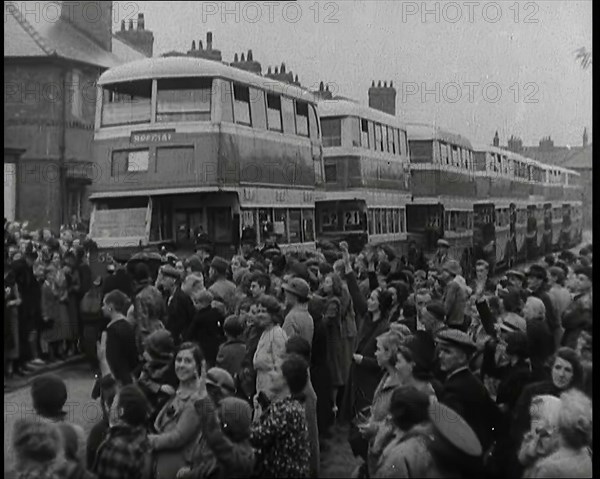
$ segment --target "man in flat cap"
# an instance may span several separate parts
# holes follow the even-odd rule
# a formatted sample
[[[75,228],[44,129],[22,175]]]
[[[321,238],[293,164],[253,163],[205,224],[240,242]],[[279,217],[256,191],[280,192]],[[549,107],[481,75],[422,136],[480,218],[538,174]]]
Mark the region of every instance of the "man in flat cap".
[[[312,344],[314,329],[314,323],[312,317],[308,311],[308,305],[310,289],[309,285],[304,279],[297,277],[293,277],[285,284],[282,287],[285,293],[285,303],[290,309],[284,320],[283,329],[289,338],[297,335],[302,337],[310,344]]]
[[[235,284],[227,279],[227,274],[229,266],[229,262],[220,256],[215,256],[211,263],[209,272],[212,283],[209,290],[215,297],[215,299],[220,299],[225,305],[229,314],[233,312],[236,289]]]
[[[449,251],[450,245],[448,241],[440,238],[437,242],[437,250],[433,258],[433,264],[435,268],[440,272],[442,268],[447,261],[451,259],[449,255]]]
[[[548,290],[547,281],[547,271],[543,266],[533,263],[527,272],[527,278],[528,288],[531,292],[531,295],[540,299],[544,304],[546,311],[545,320],[554,338],[557,336],[557,332],[560,327],[560,318],[557,317],[553,303],[547,291]]]
[[[460,329],[464,331],[467,327],[464,314],[465,310],[467,297],[465,289],[458,283],[456,279],[461,273],[461,268],[459,264],[456,260],[449,260],[443,265],[440,277],[441,281],[445,287],[444,290],[443,301],[446,313],[446,324],[450,327]]]
[[[587,331],[591,332],[593,315],[592,298],[592,267],[577,267],[574,272],[573,290],[574,294],[574,298],[572,302],[566,309],[562,317],[562,325],[564,329],[561,345],[570,347],[574,349],[577,344],[577,340],[582,331]]]
[[[468,366],[471,355],[476,351],[476,345],[467,334],[456,329],[448,328],[437,333],[439,368],[446,376],[443,388],[439,396],[439,401],[451,408],[461,415],[476,433],[485,451],[493,443],[500,419],[500,410],[491,398],[482,382],[469,370]]]

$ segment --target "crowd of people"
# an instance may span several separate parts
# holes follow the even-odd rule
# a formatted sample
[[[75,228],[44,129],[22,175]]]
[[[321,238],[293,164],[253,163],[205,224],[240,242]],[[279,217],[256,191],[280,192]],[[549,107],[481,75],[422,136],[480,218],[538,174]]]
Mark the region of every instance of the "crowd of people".
[[[7,378],[26,375],[49,363],[79,354],[82,348],[83,318],[80,307],[83,297],[92,288],[92,274],[89,263],[89,253],[96,245],[86,237],[84,226],[75,219],[70,224],[62,227],[59,234],[55,234],[49,229],[30,231],[27,223],[8,222],[4,220],[4,283],[5,287],[4,316],[4,369],[5,389]]]
[[[358,255],[351,255],[346,244],[323,245],[315,252],[283,252],[274,244],[260,250],[247,242],[231,261],[213,255],[210,244],[198,245],[196,254],[184,259],[166,253],[156,275],[143,261],[130,268],[111,264],[109,275],[97,283],[96,307],[85,306],[97,314],[97,378],[92,395],[102,405],[103,417],[86,438],[63,417],[67,391],[61,379],[50,374],[34,379],[31,393],[36,412],[47,421],[19,420],[13,432],[17,474],[37,472],[58,477],[139,478],[320,477],[320,456],[335,428],[346,428],[351,449],[361,462],[353,477],[592,477],[592,246],[586,246],[576,255],[568,251],[548,256],[523,272],[511,269],[497,283],[490,278],[488,263],[478,260],[473,280],[466,281],[460,264],[448,255],[448,243],[440,240],[438,253],[427,263],[420,256],[399,257],[393,247],[368,245]]]

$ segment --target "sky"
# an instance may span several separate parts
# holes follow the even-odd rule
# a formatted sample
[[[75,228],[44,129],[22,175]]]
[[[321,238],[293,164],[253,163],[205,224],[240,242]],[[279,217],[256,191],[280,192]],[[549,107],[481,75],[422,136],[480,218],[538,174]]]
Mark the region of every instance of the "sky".
[[[156,56],[171,50],[188,51],[193,40],[206,42],[206,31],[213,31],[213,47],[222,51],[224,61],[233,61],[234,54],[253,50],[254,59],[262,63],[263,71],[282,62],[297,75],[303,86],[314,88],[323,80],[335,93],[367,104],[371,81],[392,81],[397,90],[396,113],[404,121],[433,122],[466,136],[474,143],[490,143],[497,129],[503,145],[511,135],[522,137],[524,145],[537,145],[541,138],[550,135],[556,145],[581,146],[584,126],[592,135],[592,68],[584,71],[575,59],[575,51],[582,46],[592,50],[592,1],[507,1],[439,2],[370,0],[366,1],[339,1],[263,2],[156,2],[134,1],[114,2],[113,20],[117,31],[122,19],[137,18],[137,13],[144,13],[146,28],[155,32],[154,52]]]

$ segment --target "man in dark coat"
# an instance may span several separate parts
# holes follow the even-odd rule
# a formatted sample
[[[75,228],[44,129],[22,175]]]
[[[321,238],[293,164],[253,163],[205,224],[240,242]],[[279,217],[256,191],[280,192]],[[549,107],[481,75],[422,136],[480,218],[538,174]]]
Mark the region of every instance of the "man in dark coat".
[[[22,300],[18,310],[19,326],[19,346],[21,353],[19,360],[21,368],[27,371],[32,365],[28,363],[32,359],[32,351],[30,350],[29,337],[35,326],[36,292],[39,293],[36,283],[37,282],[33,271],[33,264],[37,258],[37,254],[30,243],[23,257],[13,262],[12,268],[14,272],[15,280]]]
[[[171,332],[176,345],[181,344],[183,334],[190,326],[196,313],[196,309],[194,303],[193,298],[197,291],[204,288],[202,276],[192,274],[187,277],[181,286],[177,288],[169,300],[168,305],[168,319],[166,328]]]
[[[184,335],[184,340],[189,341],[197,342],[200,346],[203,352],[208,366],[211,367],[215,366],[219,347],[225,340],[223,328],[224,317],[219,310],[210,306],[214,298],[212,294],[208,291],[203,291],[198,294],[197,303],[199,308],[190,325]]]
[[[559,318],[556,315],[553,303],[547,291],[547,270],[542,266],[535,264],[528,269],[527,276],[528,287],[532,295],[540,299],[544,304],[546,311],[546,322],[553,337],[555,336],[556,331],[560,326]]]
[[[458,412],[474,430],[480,441],[484,451],[490,447],[495,437],[495,433],[500,421],[500,411],[489,395],[484,385],[468,368],[469,357],[476,350],[476,346],[467,334],[455,329],[449,328],[438,333],[437,338],[439,349],[440,370],[447,374],[439,401]]]

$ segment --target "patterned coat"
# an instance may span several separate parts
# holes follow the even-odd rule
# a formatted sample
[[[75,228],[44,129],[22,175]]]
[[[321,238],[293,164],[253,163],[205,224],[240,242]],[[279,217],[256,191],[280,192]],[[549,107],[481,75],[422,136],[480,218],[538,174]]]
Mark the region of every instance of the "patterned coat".
[[[251,435],[251,442],[256,451],[257,457],[257,477],[269,477],[305,478],[309,477],[310,469],[309,465],[310,451],[307,427],[303,405],[297,400],[289,398],[273,401],[261,417],[259,422],[253,427]]]

